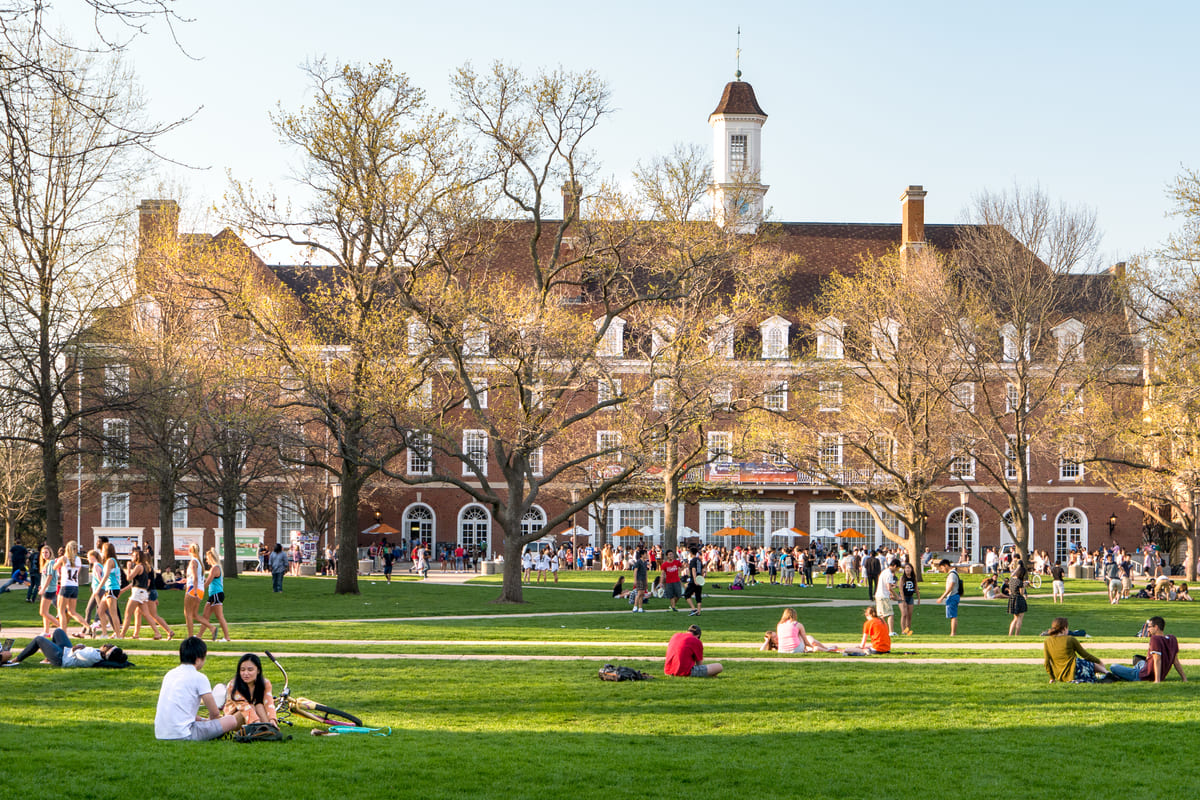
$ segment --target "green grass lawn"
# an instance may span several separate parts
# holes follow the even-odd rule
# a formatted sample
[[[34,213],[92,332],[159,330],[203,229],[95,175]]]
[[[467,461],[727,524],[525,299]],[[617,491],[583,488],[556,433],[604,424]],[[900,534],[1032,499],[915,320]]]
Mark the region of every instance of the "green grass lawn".
[[[1023,795],[1141,796],[1190,793],[1192,744],[1200,729],[1200,710],[1189,683],[1050,686],[1040,665],[902,663],[888,658],[831,660],[762,654],[736,645],[755,642],[779,619],[780,604],[794,604],[810,633],[838,644],[858,641],[866,590],[758,586],[740,593],[712,590],[701,618],[669,613],[629,614],[627,605],[608,596],[613,574],[564,575],[558,588],[529,587],[524,606],[496,605],[494,580],[451,586],[363,579],[361,596],[335,597],[329,580],[287,578],[283,596],[271,593],[269,580],[255,575],[227,582],[228,612],[235,637],[263,642],[215,646],[204,672],[214,681],[229,679],[242,648],[286,653],[359,652],[456,655],[505,653],[578,657],[567,661],[374,660],[285,656],[295,692],[356,713],[371,725],[392,727],[392,737],[312,737],[299,722],[289,743],[161,743],[153,740],[153,714],[161,675],[177,662],[174,643],[126,643],[161,655],[138,655],[136,668],[120,671],[57,669],[33,663],[0,671],[0,798],[60,761],[70,789],[96,799],[139,794],[155,798],[361,796],[594,798],[720,796],[867,798],[913,795],[987,797],[1017,791]],[[1097,581],[1077,581],[1062,607],[1034,597],[1016,653],[988,651],[976,646],[1008,639],[1004,603],[968,598],[960,613],[960,651],[926,651],[921,657],[1039,655],[1039,632],[1061,613],[1098,642],[1129,644],[1100,654],[1124,661],[1146,646],[1132,637],[1148,614],[1161,613],[1184,643],[1200,641],[1200,604],[1132,601],[1109,607]],[[726,659],[727,673],[708,681],[661,678],[662,645],[692,620],[701,623],[709,659]],[[913,644],[951,642],[934,586],[926,584],[926,602],[917,611]],[[647,683],[603,683],[595,675],[605,656],[660,676]],[[0,595],[0,619],[7,627],[38,624],[22,593]],[[182,593],[170,592],[162,603],[171,624],[181,621]],[[843,608],[813,604],[822,599],[853,600]],[[345,645],[343,639],[368,639],[372,645]]]

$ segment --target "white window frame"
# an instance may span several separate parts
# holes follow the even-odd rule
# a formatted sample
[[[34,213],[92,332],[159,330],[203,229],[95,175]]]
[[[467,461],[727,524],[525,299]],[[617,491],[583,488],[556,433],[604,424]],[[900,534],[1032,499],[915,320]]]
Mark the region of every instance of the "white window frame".
[[[484,476],[488,475],[489,437],[487,430],[477,429],[464,429],[462,433],[462,451],[463,455],[462,476],[474,476],[478,473]],[[477,462],[473,460],[473,456],[482,458]],[[472,469],[473,462],[479,470]]]
[[[723,380],[719,380],[712,383],[711,394],[711,400],[713,405],[719,408],[728,408],[732,405],[733,399],[733,387],[731,382]]]
[[[129,420],[122,418],[106,418],[103,423],[102,466],[107,469],[118,469],[128,467],[130,452],[130,435]]]
[[[652,389],[652,406],[655,411],[668,411],[671,407],[671,384],[669,379],[661,378],[654,381]]]
[[[707,462],[712,463],[721,463],[725,464],[733,462],[733,433],[729,431],[708,431],[707,436]]]
[[[303,499],[280,494],[277,498],[276,509],[276,541],[281,544],[289,545],[294,541],[291,535],[292,530],[302,532],[304,528],[303,505]]]
[[[1005,465],[1004,470],[1005,478],[1009,480],[1013,480],[1018,478],[1018,471],[1016,467],[1017,454],[1014,451],[1016,442],[1016,438],[1015,434],[1007,434],[1005,444]],[[1025,449],[1025,461],[1026,475],[1031,476],[1031,460],[1030,456],[1031,450],[1027,443]]]
[[[776,411],[788,411],[788,399],[789,389],[787,380],[769,382],[764,395],[764,407],[769,410]]]
[[[979,548],[979,535],[980,531],[978,515],[971,507],[956,506],[947,513],[945,520],[945,550],[952,554],[957,554],[966,548],[972,561],[978,560]],[[958,538],[953,543],[951,537],[952,528]],[[968,545],[964,548],[964,538],[968,538]]]
[[[1016,326],[1011,323],[1006,323],[1000,330],[1002,349],[1002,358],[1004,362],[1012,363],[1018,361],[1018,353],[1022,354],[1022,360],[1029,361],[1031,357],[1031,343],[1028,326],[1018,351],[1018,339]]]
[[[1084,333],[1086,329],[1082,322],[1072,318],[1052,328],[1057,344],[1057,356],[1059,361],[1082,361],[1084,357]]]
[[[463,331],[462,354],[467,357],[487,358],[490,353],[490,337],[488,329],[482,321],[469,320],[463,323]]]
[[[952,479],[960,481],[974,481],[976,473],[976,459],[970,451],[969,440],[959,439],[951,443],[955,453],[949,467],[949,474]]]
[[[247,495],[243,493],[239,495],[235,515],[235,529],[243,529],[248,526],[247,517]],[[217,527],[218,533],[223,527],[223,515],[219,507],[218,509],[217,520]]]
[[[844,398],[843,393],[843,383],[839,381],[819,381],[818,386],[819,412],[840,412],[843,407]]]
[[[893,318],[883,317],[871,322],[872,353],[875,360],[882,361],[895,360],[896,355],[899,348],[899,335],[900,323]]]
[[[961,382],[953,385],[952,390],[952,407],[957,411],[971,413],[975,412],[975,384],[972,382]]]
[[[623,390],[622,379],[610,378],[602,376],[597,380],[597,403],[606,403],[622,396]]]
[[[175,497],[175,503],[172,518],[172,525],[174,529],[180,529],[188,527],[188,514],[189,510],[188,495],[185,493],[177,493]]]
[[[711,353],[715,356],[727,359],[733,359],[735,355],[734,347],[735,341],[735,332],[732,320],[724,315],[719,315],[714,321],[709,345]]]
[[[1063,481],[1078,482],[1083,480],[1085,472],[1084,465],[1082,462],[1070,458],[1069,450],[1072,445],[1064,445],[1064,451],[1060,453],[1059,462],[1059,480]],[[1082,447],[1082,443],[1077,443],[1074,447]]]
[[[743,133],[731,133],[729,140],[729,163],[731,173],[744,172],[749,166],[749,136]]]
[[[844,437],[839,434],[826,433],[818,435],[817,448],[817,454],[818,462],[823,470],[840,469],[844,464]]]
[[[111,398],[125,397],[129,390],[129,364],[114,362],[104,365],[104,393],[106,397]]]
[[[840,319],[830,316],[818,323],[816,331],[816,358],[828,360],[839,360],[844,358],[844,348],[843,344],[844,324]]]
[[[470,379],[480,409],[488,409],[488,394],[489,386],[487,376],[475,376]],[[465,409],[470,409],[472,405],[469,398],[464,401],[463,405]]]
[[[101,492],[101,527],[110,528],[129,528],[130,496],[129,492]]]
[[[603,336],[597,344],[597,357],[623,358],[625,354],[624,347],[624,330],[626,326],[626,321],[620,317],[613,317],[609,322],[608,327],[605,331]],[[605,318],[595,319],[593,323],[598,333],[604,324]]]
[[[529,458],[530,471],[533,476],[542,476],[544,469],[544,447],[540,446],[530,451]]]
[[[433,468],[432,435],[428,433],[422,433],[409,431],[407,435],[407,473],[411,475],[431,475]]]
[[[791,323],[782,317],[774,316],[760,323],[760,331],[762,343],[762,359],[787,359],[789,355],[788,341]]]
[[[596,449],[598,453],[612,450],[604,457],[619,463],[622,459],[622,454],[621,449],[623,445],[623,438],[620,431],[610,430],[598,430],[596,434]]]
[[[432,345],[432,340],[429,334],[428,328],[422,321],[416,320],[409,320],[407,327],[407,351],[410,356],[419,356],[424,354]]]

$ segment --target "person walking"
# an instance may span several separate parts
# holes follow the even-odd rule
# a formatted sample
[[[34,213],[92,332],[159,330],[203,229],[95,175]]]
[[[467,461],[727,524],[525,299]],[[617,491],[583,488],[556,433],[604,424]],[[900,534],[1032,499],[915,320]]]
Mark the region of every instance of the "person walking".
[[[684,594],[684,598],[691,608],[689,616],[700,615],[702,610],[702,601],[704,578],[704,572],[703,561],[699,558],[697,547],[693,546],[690,549],[690,556],[687,566],[687,575],[689,582]]]
[[[882,571],[882,566],[878,557],[877,551],[873,551],[864,557],[862,568],[865,574],[869,600],[874,600],[876,597],[878,581]]]
[[[945,605],[945,617],[950,620],[950,636],[955,636],[957,632],[957,623],[959,602],[963,593],[963,584],[960,574],[951,568],[951,562],[943,557],[938,563],[938,570],[947,576],[945,590],[936,602]]]
[[[268,564],[272,577],[273,592],[280,593],[283,591],[283,580],[288,568],[288,557],[280,543],[276,543],[268,559]]]
[[[1008,636],[1019,636],[1024,616],[1028,608],[1025,591],[1025,579],[1027,575],[1027,571],[1023,561],[1019,561],[1010,577],[1008,584],[1009,594],[1008,611],[1012,616],[1010,623]]]

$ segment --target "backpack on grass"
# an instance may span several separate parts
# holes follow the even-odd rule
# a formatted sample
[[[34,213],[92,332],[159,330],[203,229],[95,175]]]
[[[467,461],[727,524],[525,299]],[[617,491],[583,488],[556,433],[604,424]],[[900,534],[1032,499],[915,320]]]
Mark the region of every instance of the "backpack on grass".
[[[277,727],[264,723],[248,723],[237,733],[233,737],[234,741],[241,743],[246,743],[262,741],[280,741],[291,740],[291,736],[284,736]]]
[[[626,681],[638,681],[652,679],[649,674],[631,668],[606,664],[598,671],[598,675],[601,680],[617,682]]]

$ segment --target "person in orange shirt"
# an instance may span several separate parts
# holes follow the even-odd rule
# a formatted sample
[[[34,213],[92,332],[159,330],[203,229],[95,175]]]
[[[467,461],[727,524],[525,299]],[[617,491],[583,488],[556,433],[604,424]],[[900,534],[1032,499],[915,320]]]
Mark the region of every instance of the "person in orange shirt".
[[[858,648],[849,648],[845,651],[847,655],[867,655],[890,653],[891,641],[887,625],[878,615],[875,607],[868,607],[863,610],[866,618],[863,628],[863,635]]]

